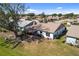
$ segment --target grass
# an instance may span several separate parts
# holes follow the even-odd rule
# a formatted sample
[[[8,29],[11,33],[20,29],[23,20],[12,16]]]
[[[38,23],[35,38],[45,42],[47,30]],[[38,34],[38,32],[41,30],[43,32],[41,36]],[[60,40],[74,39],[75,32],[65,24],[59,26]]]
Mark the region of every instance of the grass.
[[[62,37],[61,39],[50,41],[52,40],[45,40],[42,42],[38,44],[34,43],[36,42],[29,43],[25,43],[22,47],[22,44],[17,47],[18,48],[12,49],[10,47],[8,43],[7,45],[5,44],[1,45],[1,42],[2,44],[4,40],[2,40],[4,39],[0,37],[0,55],[3,56],[61,56],[65,55],[66,56],[78,56],[79,55],[78,51],[79,53],[79,48],[78,48],[71,46],[68,45],[64,43],[62,43],[64,38]],[[9,46],[9,47],[8,48],[8,46]]]

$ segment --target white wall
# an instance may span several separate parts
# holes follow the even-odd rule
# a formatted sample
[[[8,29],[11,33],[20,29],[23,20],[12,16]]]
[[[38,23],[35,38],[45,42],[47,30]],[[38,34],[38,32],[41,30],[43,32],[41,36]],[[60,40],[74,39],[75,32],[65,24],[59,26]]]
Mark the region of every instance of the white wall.
[[[53,34],[50,33],[50,36],[48,36],[47,37],[46,32],[42,32],[42,35],[46,38],[52,39],[53,41]]]
[[[49,38],[53,40],[54,39],[53,34],[50,33],[50,37]]]
[[[46,36],[46,32],[42,32],[42,34],[45,38],[49,38]]]
[[[66,39],[66,43],[70,43],[71,44],[76,45],[76,38],[67,37]]]
[[[39,31],[36,32],[41,35],[45,38],[48,38],[53,40],[53,35],[54,34],[50,33],[50,36],[48,36],[47,37],[46,32],[42,32],[42,33]]]

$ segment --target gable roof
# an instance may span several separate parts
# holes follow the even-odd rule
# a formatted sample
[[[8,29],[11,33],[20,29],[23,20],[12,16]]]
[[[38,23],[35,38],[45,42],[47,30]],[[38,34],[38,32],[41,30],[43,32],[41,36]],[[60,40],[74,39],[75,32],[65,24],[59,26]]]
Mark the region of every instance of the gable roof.
[[[29,21],[27,20],[22,19],[18,21],[18,26],[20,27],[24,27],[32,22],[33,21]]]
[[[41,26],[40,27],[42,31],[51,32],[53,33],[54,32],[58,29],[61,24],[59,23],[55,23],[50,22],[46,23],[41,23]]]
[[[79,26],[77,25],[71,25],[71,26],[68,31],[67,33],[67,37],[68,36],[79,38]]]

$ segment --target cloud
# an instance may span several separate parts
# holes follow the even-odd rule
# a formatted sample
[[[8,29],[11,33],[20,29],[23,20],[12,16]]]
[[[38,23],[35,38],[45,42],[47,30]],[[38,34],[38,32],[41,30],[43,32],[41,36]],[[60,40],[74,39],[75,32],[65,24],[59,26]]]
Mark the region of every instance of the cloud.
[[[27,11],[31,12],[34,11],[38,11],[34,9],[27,9]]]
[[[63,9],[59,7],[56,9],[29,9],[25,11],[25,14],[30,13],[40,14],[40,13],[44,12],[45,14],[49,14],[58,13],[56,14],[60,13],[64,14],[68,13],[72,13],[79,14],[79,10],[77,9]],[[61,10],[60,11],[60,9],[61,9]]]
[[[62,9],[64,7],[57,7],[57,9]]]
[[[43,10],[38,10],[32,9],[28,9],[24,12],[26,13],[24,14],[31,13],[39,14],[43,12]]]

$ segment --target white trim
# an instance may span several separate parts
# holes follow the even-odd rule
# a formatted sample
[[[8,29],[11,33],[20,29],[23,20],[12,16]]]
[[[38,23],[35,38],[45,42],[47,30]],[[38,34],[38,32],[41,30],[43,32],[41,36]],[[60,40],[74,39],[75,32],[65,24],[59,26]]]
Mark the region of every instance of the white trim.
[[[53,41],[54,37],[52,33],[50,33],[50,39],[52,39]]]
[[[45,38],[49,38],[46,36],[46,32],[42,32],[42,34]]]

